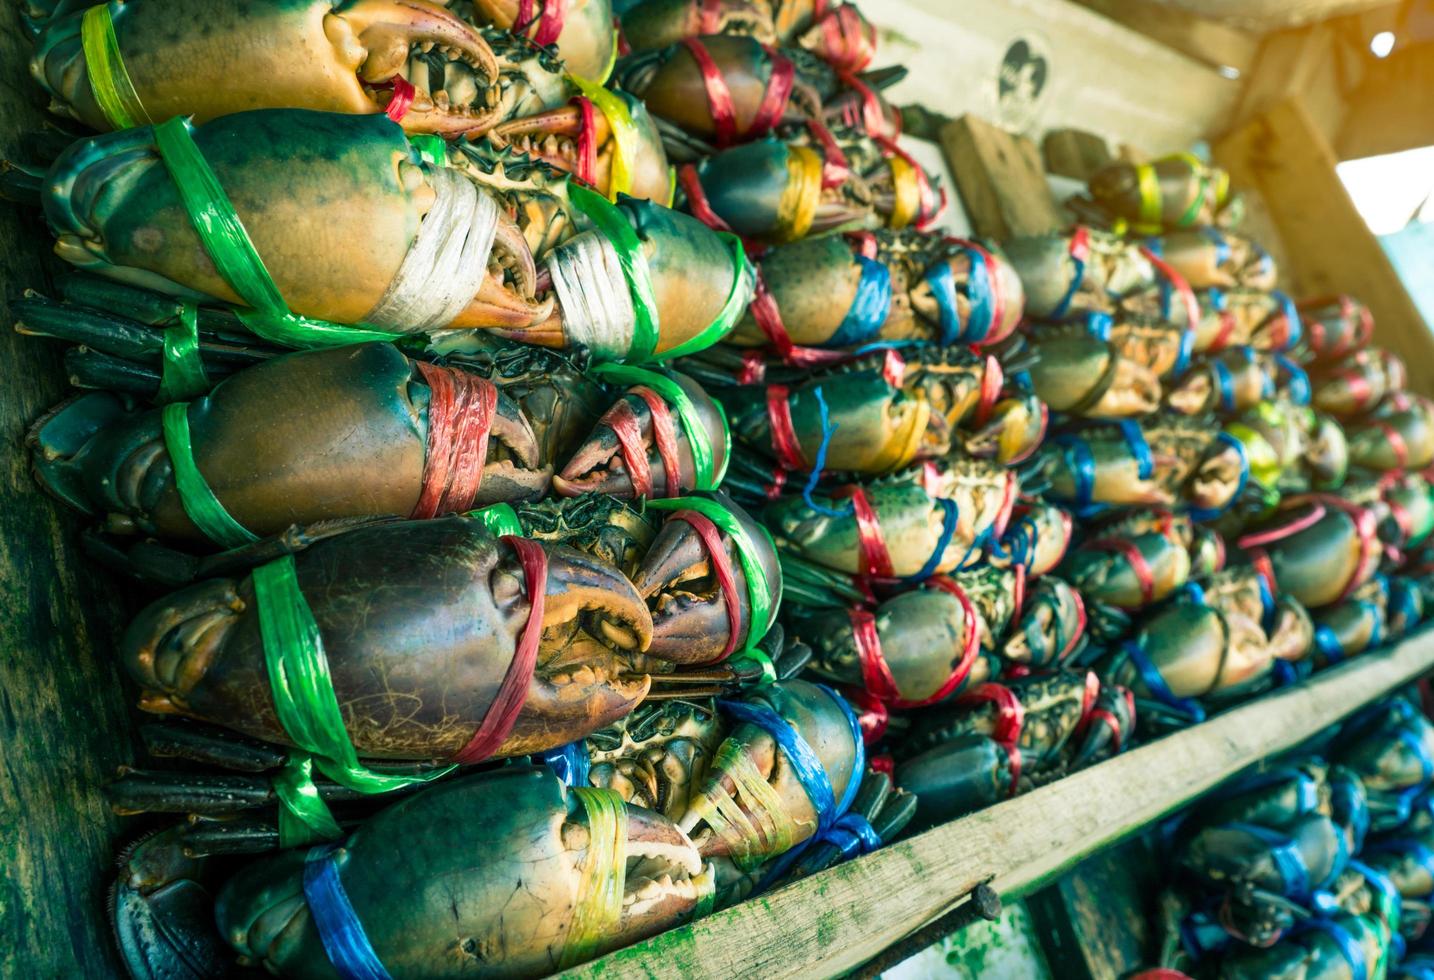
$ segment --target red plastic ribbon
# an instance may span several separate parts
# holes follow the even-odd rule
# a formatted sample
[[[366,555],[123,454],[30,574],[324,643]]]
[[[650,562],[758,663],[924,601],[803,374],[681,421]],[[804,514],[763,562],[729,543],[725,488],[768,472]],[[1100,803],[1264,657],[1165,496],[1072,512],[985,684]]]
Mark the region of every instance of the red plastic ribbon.
[[[1193,291],[1187,281],[1167,262],[1146,246],[1141,245],[1139,251],[1170,283],[1181,299],[1187,310],[1187,329],[1194,330],[1200,322],[1200,309]]]
[[[765,488],[765,495],[768,500],[775,500],[780,497],[787,478],[787,471],[779,467],[774,467],[771,472],[772,482]]]
[[[1379,422],[1378,427],[1383,434],[1387,443],[1394,452],[1397,462],[1397,467],[1402,470],[1406,467],[1409,456],[1407,444],[1400,433],[1390,424],[1386,422]]]
[[[850,4],[843,4],[827,14],[818,14],[817,18],[821,24],[826,45],[826,60],[841,71],[858,72],[865,68],[874,56],[874,40],[863,30],[864,22],[857,8]]]
[[[822,184],[823,190],[843,186],[850,178],[850,171],[847,159],[828,128],[819,120],[809,116],[806,120],[807,128],[815,140],[821,144],[823,157]]]
[[[533,43],[541,47],[549,46],[557,40],[563,28],[565,13],[564,0],[546,0],[540,16],[537,31],[532,38]],[[535,0],[519,0],[519,12],[512,29],[513,33],[522,34],[532,25],[534,19],[533,10]]]
[[[837,499],[849,498],[852,502],[862,563],[867,578],[892,578],[894,574],[892,562],[881,531],[878,517],[867,496],[864,487],[852,485],[838,491],[835,495]]]
[[[1322,504],[1316,502],[1311,511],[1303,516],[1278,527],[1245,535],[1237,539],[1237,546],[1243,550],[1263,546],[1289,537],[1312,526],[1325,516],[1326,510]]]
[[[1107,537],[1089,541],[1086,546],[1089,550],[1114,552],[1119,554],[1126,559],[1137,579],[1142,597],[1142,605],[1149,605],[1154,601],[1155,585],[1153,570],[1136,544],[1128,539],[1124,538]]]
[[[677,178],[686,195],[689,209],[698,220],[714,230],[734,233],[730,225],[713,210],[693,164],[687,162],[677,169]]]
[[[901,700],[898,688],[881,646],[874,613],[864,608],[854,608],[847,610],[855,646],[858,654],[864,687],[876,699],[893,703]]]
[[[576,175],[582,182],[591,186],[596,186],[597,149],[595,135],[595,112],[593,104],[586,96],[577,96],[570,100],[570,104],[576,106],[580,115],[580,125],[577,144],[577,168]]]
[[[1259,577],[1263,579],[1268,590],[1271,595],[1277,594],[1278,588],[1271,561],[1265,551],[1252,549],[1249,554],[1251,566]]]
[[[718,663],[726,660],[736,649],[741,622],[739,605],[741,597],[730,560],[720,531],[710,519],[697,511],[684,509],[673,512],[670,519],[683,521],[691,526],[698,536],[706,552],[724,602],[728,623],[728,638],[722,653],[710,663]]]
[[[1000,363],[994,355],[987,355],[981,383],[979,400],[976,408],[975,421],[977,425],[983,424],[989,419],[992,409],[998,400],[1004,384],[1004,373]],[[971,353],[980,354],[973,344]]]
[[[1027,566],[1023,564],[1017,564],[1013,569],[1014,579],[1012,592],[1013,600],[1013,609],[1012,620],[1018,619],[1023,609],[1026,595],[1027,573]]]
[[[894,348],[887,348],[883,357],[882,376],[892,388],[900,388],[904,379],[906,363],[899,353]]]
[[[1072,234],[1068,250],[1070,257],[1079,263],[1084,264],[1089,261],[1090,253],[1090,231],[1087,226],[1081,225],[1075,228]]]
[[[868,767],[874,771],[883,773],[890,777],[894,776],[895,764],[893,756],[889,753],[881,753],[874,755],[868,756]],[[869,744],[875,741],[875,738],[869,739],[865,738],[865,728],[863,728],[864,740]],[[864,722],[865,717],[863,713],[861,720]]]
[[[1214,354],[1224,349],[1236,326],[1236,318],[1233,312],[1227,308],[1218,311],[1220,326],[1215,337],[1205,351]]]
[[[803,470],[807,468],[794,428],[789,400],[789,389],[786,385],[772,384],[767,388],[767,407],[773,449],[780,463],[789,470]]]
[[[724,0],[700,0],[699,9],[699,28],[698,33],[703,36],[721,34],[719,20],[723,7]]]
[[[522,709],[535,668],[542,632],[548,572],[547,554],[536,542],[515,536],[503,536],[501,540],[514,549],[523,568],[530,606],[528,619],[520,636],[512,659],[495,698],[468,744],[451,759],[455,764],[468,765],[483,761],[496,753],[511,732]]]
[[[1082,698],[1082,704],[1078,722],[1072,733],[1072,738],[1078,738],[1087,730],[1091,721],[1096,702],[1100,689],[1100,681],[1093,671],[1087,671],[1085,681]]]
[[[633,409],[624,395],[598,420],[609,427],[616,436],[633,488],[634,497],[652,497],[653,486],[651,472],[638,420]]]
[[[851,357],[843,352],[795,345],[787,332],[777,303],[768,288],[759,266],[754,266],[756,272],[754,296],[749,306],[749,310],[758,326],[772,345],[778,355],[785,363],[796,366],[811,367],[830,365]]]
[[[645,386],[637,386],[632,392],[640,397],[648,406],[651,415],[654,437],[659,456],[663,463],[668,496],[675,497],[681,494],[681,464],[678,448],[676,429],[669,405],[658,393]]]
[[[1071,589],[1072,599],[1076,606],[1077,616],[1077,622],[1076,627],[1057,659],[1062,660],[1071,653],[1084,634],[1088,622],[1083,597],[1079,590]]]
[[[489,437],[497,401],[497,390],[493,382],[459,370],[417,361],[417,368],[430,389],[426,454],[419,497],[411,516],[415,519],[427,519],[441,514],[463,512],[471,509],[482,479]]]
[[[1014,796],[1017,790],[1022,766],[1022,761],[1018,743],[1024,721],[1024,708],[1011,690],[1003,685],[988,682],[979,686],[969,693],[960,697],[955,704],[959,706],[967,706],[990,702],[995,705],[997,713],[996,725],[992,738],[1007,752],[1011,773],[1009,795]]]
[[[1356,402],[1356,411],[1363,411],[1367,406],[1371,393],[1371,387],[1367,377],[1358,368],[1345,371],[1335,376],[1335,380],[1343,380]]]
[[[754,348],[750,348],[743,351],[741,358],[741,366],[737,374],[737,383],[743,385],[752,385],[764,383],[766,370],[765,358],[760,350]]]
[[[385,109],[385,114],[396,123],[400,123],[411,107],[416,94],[416,88],[401,75],[395,75],[390,81],[393,87],[393,94]]]
[[[866,134],[875,138],[883,137],[893,140],[900,135],[900,115],[895,118],[894,131],[888,133],[886,115],[883,110],[881,99],[859,76],[852,72],[839,70],[837,74],[842,82],[857,93],[860,99],[860,109],[847,113],[847,122],[854,127],[859,126]]]
[[[948,202],[944,187],[940,189],[939,201],[932,188],[925,170],[915,159],[894,140],[884,135],[876,135],[872,137],[886,154],[899,157],[915,171],[920,199],[920,212],[914,224],[917,231],[927,231],[945,212]]]
[[[994,523],[994,534],[998,539],[1004,536],[1014,509],[1016,496],[1015,492],[1019,479],[1013,470],[1007,470],[1005,474],[1005,483],[1002,502]]]
[[[702,40],[698,38],[684,38],[682,43],[692,55],[702,79],[714,128],[715,141],[719,147],[729,146],[741,139],[749,139],[763,134],[773,126],[784,110],[794,82],[794,66],[789,59],[772,49],[766,49],[771,63],[771,71],[762,100],[751,123],[744,132],[738,134],[733,98],[725,79]]]

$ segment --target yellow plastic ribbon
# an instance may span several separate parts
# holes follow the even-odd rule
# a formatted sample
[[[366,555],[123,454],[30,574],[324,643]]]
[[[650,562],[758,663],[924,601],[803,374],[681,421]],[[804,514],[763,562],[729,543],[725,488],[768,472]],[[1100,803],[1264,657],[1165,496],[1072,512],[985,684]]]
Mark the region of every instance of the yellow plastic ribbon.
[[[81,21],[81,42],[92,91],[103,114],[116,130],[153,123],[138,96],[123,62],[113,22],[113,4],[106,3],[86,9]]]
[[[1140,164],[1135,167],[1140,197],[1140,223],[1144,226],[1154,226],[1158,229],[1162,224],[1162,206],[1160,188],[1153,164]]]
[[[796,841],[798,827],[784,806],[780,797],[758,770],[743,746],[729,738],[719,747],[709,772],[730,776],[745,807],[716,780],[694,803],[695,810],[719,838],[725,842],[735,862],[744,870],[750,870],[769,857],[789,850]]]
[[[559,960],[559,969],[566,969],[590,958],[597,952],[600,943],[616,934],[621,915],[625,885],[627,846],[627,819],[625,802],[615,791],[606,788],[573,787],[568,791],[577,796],[587,814],[589,839],[581,868],[573,917]]]
[[[573,86],[595,106],[606,118],[614,140],[614,150],[609,182],[608,198],[615,203],[618,193],[630,194],[632,189],[633,170],[641,138],[627,105],[618,95],[601,85],[570,75],[569,80]]]

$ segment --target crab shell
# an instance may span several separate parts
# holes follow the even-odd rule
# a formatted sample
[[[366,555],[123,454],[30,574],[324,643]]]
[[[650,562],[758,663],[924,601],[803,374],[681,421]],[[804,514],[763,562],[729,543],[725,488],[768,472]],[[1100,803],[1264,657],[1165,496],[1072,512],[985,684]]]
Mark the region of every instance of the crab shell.
[[[1054,411],[1067,412],[1091,418],[1121,418],[1145,415],[1159,407],[1162,391],[1159,376],[1151,368],[1122,356],[1117,347],[1090,334],[1082,324],[1057,327],[1043,327],[1030,333],[1030,344],[1040,359],[1029,369],[1032,386],[1037,396]]]
[[[469,743],[497,694],[530,614],[524,574],[511,546],[496,539],[477,520],[455,517],[428,521],[388,523],[354,530],[321,542],[294,556],[299,584],[317,623],[348,733],[360,755],[377,759],[449,759]],[[549,562],[541,644],[521,713],[496,755],[507,757],[539,752],[570,742],[625,715],[647,694],[649,678],[626,679],[628,656],[648,646],[652,622],[640,598],[619,571],[573,549],[543,544]],[[156,601],[140,613],[121,640],[122,660],[144,692],[140,706],[146,710],[189,715],[273,742],[291,744],[274,711],[251,579],[214,578]]]
[[[585,806],[545,768],[515,766],[443,783],[392,805],[356,829],[333,855],[343,889],[379,960],[394,977],[536,977],[562,968],[565,946],[574,937],[592,836]],[[339,977],[327,955],[303,888],[306,850],[297,849],[251,864],[222,887],[215,910],[221,932],[238,953],[283,977]],[[625,807],[623,895],[616,927],[598,937],[592,956],[632,943],[690,919],[711,886],[711,873],[688,838],[667,819],[642,807]]]
[[[874,610],[876,630],[884,659],[889,667],[900,700],[910,702],[925,701],[938,693],[960,663],[970,631],[981,627],[967,619],[965,608],[956,596],[940,589],[917,589],[889,598]],[[809,667],[826,679],[857,688],[864,687],[862,661],[847,610],[821,613],[799,619],[794,634],[813,648],[814,658]]]
[[[1332,365],[1322,368],[1314,380],[1312,403],[1315,408],[1344,419],[1360,415],[1381,404],[1387,395],[1403,390],[1407,380],[1407,370],[1401,361],[1387,351],[1377,348],[1368,348],[1354,353]]]
[[[1378,412],[1363,420],[1346,425],[1350,464],[1387,473],[1403,469],[1418,470],[1434,464],[1434,403],[1422,396],[1399,393],[1402,397],[1387,400]]]
[[[1137,573],[1137,561],[1116,546],[1090,547],[1088,543],[1074,551],[1062,566],[1061,575],[1086,598],[1127,610],[1139,609],[1165,598],[1189,579],[1191,568],[1188,538],[1184,543],[1174,535],[1156,531],[1126,535],[1118,533],[1110,537],[1099,531],[1094,532],[1099,543],[1119,541],[1139,554],[1138,564],[1149,573],[1149,585],[1143,585],[1141,575]]]
[[[1241,288],[1226,291],[1214,289],[1200,291],[1196,297],[1202,315],[1196,326],[1192,350],[1197,353],[1213,353],[1231,346],[1248,345],[1262,351],[1283,351],[1289,348],[1293,339],[1298,336],[1289,318],[1286,306],[1272,293]]]
[[[1235,887],[1234,883],[1247,883],[1278,895],[1295,894],[1301,883],[1286,878],[1267,837],[1247,824],[1234,823],[1201,827],[1182,849],[1180,864],[1210,886],[1223,889]],[[1314,812],[1297,816],[1282,825],[1281,834],[1290,838],[1292,850],[1297,851],[1311,883],[1323,881],[1336,871],[1347,853],[1346,832],[1327,815]]]
[[[918,830],[994,805],[1010,796],[1011,776],[1011,755],[1004,746],[986,735],[969,733],[945,740],[919,754],[900,761],[896,766],[894,780],[900,786],[917,797],[917,812],[911,826]]]
[[[1161,158],[1150,164],[1134,164],[1123,160],[1111,163],[1090,178],[1089,187],[1092,197],[1113,214],[1129,221],[1142,221],[1142,194],[1137,167],[1150,166],[1158,186],[1159,224],[1172,227],[1179,221],[1185,224],[1212,224],[1216,212],[1225,202],[1217,187],[1214,194],[1208,185],[1219,185],[1224,172],[1203,165],[1186,156]],[[1197,201],[1201,202],[1191,221],[1190,211]]]
[[[1038,578],[1027,584],[1025,601],[1014,622],[1009,624],[997,650],[1004,659],[1013,663],[1044,667],[1064,664],[1080,650],[1086,622],[1085,602],[1080,592],[1063,578],[1052,575]]]
[[[553,480],[553,491],[565,497],[587,492],[599,492],[633,500],[636,492],[621,444],[610,419],[618,408],[615,404],[601,419]],[[719,408],[701,386],[685,375],[673,371],[671,377],[686,393],[707,436],[712,452],[712,471],[718,475],[726,469],[727,431]],[[631,390],[620,396],[636,419],[649,466],[654,496],[667,496],[668,475],[654,435],[652,410],[645,399]],[[677,480],[681,494],[698,488],[691,443],[683,425],[674,423],[677,457],[680,464]]]
[[[500,73],[514,67],[502,64],[483,34],[439,5],[422,0],[356,0],[339,5],[330,0],[263,0],[215,6],[196,0],[128,0],[114,15],[114,26],[124,67],[150,120],[161,121],[176,115],[192,116],[200,123],[232,113],[262,108],[302,108],[353,114],[382,113],[392,95],[391,79],[412,74],[410,58],[423,46],[443,52],[449,74],[464,81],[430,93],[425,70],[411,107],[402,118],[405,131],[450,136],[484,131],[500,120],[558,105],[566,96],[560,73],[551,73],[535,91],[525,84],[500,83]],[[81,11],[48,22],[31,63],[31,73],[65,111],[98,130],[112,129],[94,94],[81,37]]]
[[[1381,589],[1377,598],[1367,596],[1367,589],[1362,589],[1350,598],[1315,611],[1314,618],[1327,644],[1331,639],[1338,652],[1329,652],[1322,646],[1318,648],[1320,666],[1330,665],[1359,654],[1379,644],[1387,633],[1386,612],[1386,598]]]
[[[282,355],[235,374],[186,408],[195,462],[224,508],[240,525],[263,537],[294,525],[341,518],[413,513],[419,501],[427,460],[429,387],[410,359],[386,343]],[[111,530],[129,527],[168,538],[206,541],[182,505],[158,410],[128,413],[113,395],[94,393],[68,403],[40,422],[32,436],[37,474],[48,489],[86,512],[105,515]],[[552,469],[540,464],[538,440],[524,415],[508,397],[499,392],[476,505],[536,498],[544,492]],[[65,444],[77,427],[87,436],[78,446]]]
[[[783,813],[793,823],[792,847],[810,838],[817,829],[817,814],[805,788],[795,774],[785,752],[765,730],[749,722],[739,721],[728,735],[705,779],[698,797],[678,825],[691,836],[703,858],[732,858],[740,864],[781,854],[771,839],[744,837],[737,841],[716,832],[706,819],[716,806],[715,800],[724,793],[733,797],[738,805],[754,813],[761,805],[748,798],[722,757],[727,753],[741,756],[769,786]],[[748,702],[767,707],[789,723],[810,746],[829,779],[835,800],[842,800],[850,781],[863,776],[855,771],[858,748],[846,713],[834,694],[805,680],[789,680],[761,689],[745,698]]]
[[[703,540],[688,521],[668,517],[633,577],[634,586],[650,611],[654,632],[648,654],[679,664],[703,664],[719,660],[730,643],[736,651],[752,646],[768,632],[780,609],[783,586],[780,562],[767,531],[727,496],[719,493],[714,497],[743,527],[756,553],[752,556],[766,575],[768,607],[767,620],[754,626],[748,579],[735,542],[729,533],[718,529],[733,578],[737,606],[738,635],[732,644],[727,593],[722,589]]]
[[[543,0],[533,6],[530,22],[521,29],[519,35],[535,41],[542,30],[542,20],[549,4],[558,4],[561,9],[561,29],[554,41],[543,39],[543,46],[552,45],[563,59],[569,72],[581,78],[600,81],[614,56],[616,41],[613,29],[614,13],[611,0]],[[443,0],[443,4],[465,19],[509,31],[514,30],[522,6],[519,0]]]
[[[1214,411],[1230,416],[1246,411],[1273,395],[1278,366],[1270,355],[1263,354],[1248,346],[1224,348],[1218,353],[1197,360],[1193,368],[1167,389],[1164,400],[1167,407],[1182,414],[1192,416]]]
[[[1402,699],[1396,699],[1373,710],[1373,715],[1355,719],[1334,744],[1332,754],[1333,760],[1353,770],[1371,793],[1396,793],[1428,782],[1422,761],[1434,751],[1434,728],[1414,705]]]
[[[1265,546],[1279,591],[1294,598],[1307,607],[1316,608],[1336,602],[1374,575],[1377,563],[1370,559],[1370,549],[1379,545],[1377,541],[1368,542],[1362,539],[1357,521],[1373,524],[1373,513],[1365,512],[1357,517],[1331,504],[1319,519],[1309,526]],[[1294,520],[1307,512],[1306,505],[1298,503],[1281,511],[1279,517]]]
[[[1350,964],[1350,948],[1356,951],[1364,970],[1371,970],[1373,964],[1387,962],[1392,956],[1387,940],[1388,925],[1371,915],[1351,915],[1339,911],[1328,918],[1354,940],[1349,948],[1329,933],[1315,928],[1300,930],[1295,937],[1260,947],[1232,943],[1230,953],[1220,960],[1221,975],[1234,980],[1260,980],[1271,977],[1321,977],[1340,978],[1357,976]],[[1411,976],[1402,972],[1393,972],[1390,976]]]
[[[593,187],[611,197],[616,155],[621,152],[631,154],[626,161],[632,186],[625,192],[633,197],[663,204],[668,202],[670,191],[668,160],[656,124],[643,103],[625,92],[611,92],[612,96],[625,103],[638,137],[634,145],[620,149],[614,128],[604,111],[596,106],[592,116],[594,132],[590,135],[595,144]],[[511,150],[565,172],[575,173],[579,171],[578,143],[582,135],[584,116],[579,106],[568,104],[501,123],[489,130],[485,139],[492,145]]]
[[[791,416],[795,447],[806,470],[814,465],[822,440],[821,407],[817,394],[823,395],[831,422],[837,424],[827,444],[826,468],[871,475],[894,472],[917,460],[943,455],[950,447],[950,430],[944,418],[924,399],[906,394],[901,388],[893,387],[879,372],[843,373],[790,390],[785,399]],[[769,397],[782,397],[762,385],[726,389],[715,393],[725,408],[733,434],[747,444],[775,456]]]
[[[663,49],[689,38],[716,35],[738,35],[751,36],[766,46],[777,43],[770,2],[766,0],[640,0],[620,15],[622,36],[632,52]]]
[[[1153,246],[1158,255],[1196,290],[1215,288],[1229,289],[1237,287],[1269,292],[1276,287],[1278,272],[1271,258],[1251,240],[1243,236],[1205,227],[1171,231],[1160,237],[1158,246]]]
[[[1368,346],[1373,334],[1374,324],[1372,313],[1366,305],[1348,296],[1342,295],[1304,301],[1298,304],[1298,311],[1305,329],[1305,344],[1314,361],[1322,364],[1329,363]]]
[[[799,496],[785,498],[767,506],[763,520],[771,530],[780,549],[789,550],[826,568],[852,575],[866,574],[857,521],[844,498],[814,495],[814,500],[830,514],[812,508]],[[912,576],[924,569],[941,541],[946,510],[920,486],[899,484],[866,486],[866,495],[877,518],[895,578]],[[956,528],[935,563],[931,573],[943,574],[954,570],[969,554],[976,539],[996,521],[1001,509],[1001,496],[993,493],[983,506],[960,507]]]
[[[1087,256],[1081,261],[1073,253],[1073,233],[1033,235],[1013,238],[1003,243],[1003,254],[1013,267],[1024,288],[1026,314],[1033,319],[1079,318],[1091,312],[1112,312],[1120,298],[1147,290],[1158,282],[1154,266],[1133,244],[1111,234],[1085,228]]]

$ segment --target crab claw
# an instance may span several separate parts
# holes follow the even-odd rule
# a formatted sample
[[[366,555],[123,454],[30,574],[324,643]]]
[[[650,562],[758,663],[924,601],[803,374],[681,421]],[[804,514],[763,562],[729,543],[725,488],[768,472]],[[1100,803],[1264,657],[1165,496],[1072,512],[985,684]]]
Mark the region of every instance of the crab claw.
[[[743,866],[780,853],[811,837],[817,826],[817,816],[807,792],[777,741],[763,728],[746,721],[739,722],[719,748],[699,794],[680,823],[704,858],[731,857]],[[835,798],[841,800],[850,780],[862,777],[855,771],[857,746],[845,711],[830,691],[804,681],[790,679],[750,696],[748,701],[771,710],[791,725],[815,752],[831,784]],[[757,790],[757,779],[766,785],[766,791]]]
[[[722,504],[745,527],[765,575],[769,594],[767,622],[759,623],[754,637],[748,580],[735,543],[727,532],[717,531],[735,584],[730,594],[722,585],[703,536],[686,520],[670,517],[657,536],[634,577],[634,585],[653,615],[653,638],[649,654],[680,664],[711,663],[733,649],[741,649],[767,632],[779,606],[782,589],[780,565],[770,540],[753,519],[728,499],[721,497]],[[737,636],[732,637],[729,602],[737,602]]]
[[[673,421],[672,408],[653,390],[640,386],[623,395],[599,420],[597,426],[553,481],[554,492],[566,497],[594,491],[629,499],[641,496],[676,496],[699,487],[691,444],[685,426]],[[726,468],[727,432],[719,409],[700,385],[683,375],[674,373],[672,378],[687,395],[712,451],[711,472],[718,475]],[[671,455],[678,464],[676,473],[667,472],[666,457]],[[668,449],[669,437],[655,438],[655,432],[671,431],[672,448]]]
[[[611,0],[544,0],[532,7],[531,19],[520,33],[540,46],[555,45],[569,72],[581,78],[599,79],[612,59],[616,36],[613,30],[614,12]],[[514,30],[524,5],[517,0],[470,0],[476,19],[507,31]],[[554,4],[561,8],[560,29],[555,37],[545,32],[547,8]]]

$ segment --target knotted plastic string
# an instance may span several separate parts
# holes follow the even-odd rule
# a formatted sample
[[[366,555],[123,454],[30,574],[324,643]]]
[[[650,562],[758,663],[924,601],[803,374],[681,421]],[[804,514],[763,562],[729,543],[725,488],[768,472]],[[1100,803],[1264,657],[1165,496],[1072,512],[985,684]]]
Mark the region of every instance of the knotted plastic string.
[[[574,786],[568,791],[579,798],[588,818],[588,842],[581,868],[573,917],[559,959],[559,969],[565,969],[591,958],[604,942],[616,934],[622,911],[625,886],[627,850],[627,814],[625,801],[615,791],[605,788]]]
[[[543,0],[543,6],[540,14],[534,17],[535,0],[518,0],[518,12],[511,29],[513,33],[523,35],[536,20],[538,28],[530,40],[539,47],[546,47],[554,43],[562,32],[566,11],[566,0]]]
[[[570,75],[568,80],[607,120],[612,136],[614,148],[609,179],[609,200],[616,202],[618,194],[630,194],[632,189],[633,168],[640,152],[641,138],[626,102],[615,93],[601,85]]]
[[[721,148],[762,135],[773,127],[784,109],[792,89],[795,73],[793,62],[773,49],[766,48],[771,65],[771,72],[760,104],[750,125],[740,134],[737,129],[733,97],[725,79],[702,40],[695,38],[686,38],[681,42],[694,59],[703,83],[713,124],[716,145]]]
[[[315,757],[314,762],[328,778],[358,792],[372,795],[432,781],[452,770],[452,766],[418,775],[383,774],[362,766],[347,733],[318,627],[307,601],[299,587],[294,557],[290,554],[254,569],[251,575],[266,666],[277,720],[292,742]]]
[[[173,467],[175,488],[186,515],[207,538],[225,548],[235,548],[259,540],[258,536],[252,533],[231,516],[214,493],[195,462],[191,442],[187,402],[172,402],[163,408],[161,418],[163,437]]]
[[[658,393],[674,411],[685,435],[693,458],[695,474],[695,490],[715,490],[724,479],[732,450],[731,436],[725,412],[720,403],[713,399],[723,426],[724,442],[721,468],[716,470],[712,443],[693,402],[681,385],[666,375],[636,367],[608,363],[597,365],[589,372],[612,383],[642,385]]]
[[[93,94],[103,114],[114,129],[121,130],[151,123],[151,119],[140,100],[125,66],[117,40],[113,17],[118,4],[104,3],[86,10],[81,19],[81,43],[85,58],[86,69]]]
[[[279,844],[281,848],[300,846],[322,840],[334,840],[342,836],[342,830],[318,792],[312,776],[313,759],[307,752],[297,750],[291,753],[285,765],[272,778],[272,785],[279,801],[278,814]]]
[[[908,709],[930,705],[945,699],[965,681],[979,653],[979,629],[974,608],[964,590],[955,581],[936,577],[931,584],[956,598],[962,607],[965,633],[961,652],[952,671],[935,692],[922,699],[903,699],[882,649],[874,613],[866,609],[852,608],[848,612],[865,688],[870,694],[897,709]]]
[[[385,108],[385,113],[394,123],[400,123],[409,111],[416,96],[416,88],[401,75],[396,75],[388,81],[394,91]]]
[[[1090,257],[1090,231],[1086,226],[1078,226],[1072,233],[1068,249],[1068,255],[1074,267],[1070,285],[1060,301],[1050,314],[1051,319],[1060,320],[1065,316],[1084,281],[1085,273]]]
[[[647,501],[650,509],[675,511],[673,519],[689,520],[684,516],[683,511],[695,512],[710,521],[732,539],[747,583],[751,622],[747,641],[748,653],[764,637],[774,621],[780,602],[780,584],[774,601],[772,587],[755,545],[746,527],[733,513],[715,501],[700,497],[680,497]],[[775,546],[767,529],[758,523],[757,527],[764,536],[769,549],[775,552]]]
[[[197,306],[187,302],[182,304],[177,321],[164,329],[163,337],[163,364],[158,394],[159,400],[166,402],[181,401],[196,397],[208,391],[211,386],[199,351],[197,325]]]
[[[338,848],[336,844],[313,847],[308,853],[303,872],[303,891],[313,921],[330,962],[343,980],[392,980],[373,947],[349,899],[339,876],[336,860]]]
[[[729,738],[718,747],[709,771],[727,776],[734,784],[735,796],[719,780],[695,802],[694,807],[716,836],[725,843],[739,868],[750,869],[768,855],[786,852],[792,848],[798,833],[795,821],[786,811],[781,798],[757,768],[741,745]]]
[[[236,316],[255,334],[274,343],[294,347],[324,347],[371,341],[392,341],[400,335],[375,330],[344,326],[298,316],[290,312],[223,188],[194,141],[186,118],[176,117],[153,127],[156,148],[174,183],[185,210],[217,272],[251,309],[236,309]]]
[[[497,401],[497,390],[493,382],[464,371],[419,361],[415,364],[430,390],[427,418],[426,449],[419,496],[411,516],[415,519],[428,519],[442,514],[464,512],[470,508],[481,484]]]
[[[1137,544],[1129,539],[1120,537],[1104,537],[1088,542],[1084,547],[1089,550],[1116,553],[1126,560],[1137,580],[1143,606],[1149,605],[1154,601],[1156,584],[1152,568]]]
[[[483,761],[493,756],[510,734],[523,707],[536,664],[545,610],[548,569],[547,553],[536,542],[522,537],[504,536],[500,540],[513,548],[522,566],[530,605],[528,618],[516,644],[514,654],[496,695],[468,744],[452,758],[455,764],[468,765]]]

